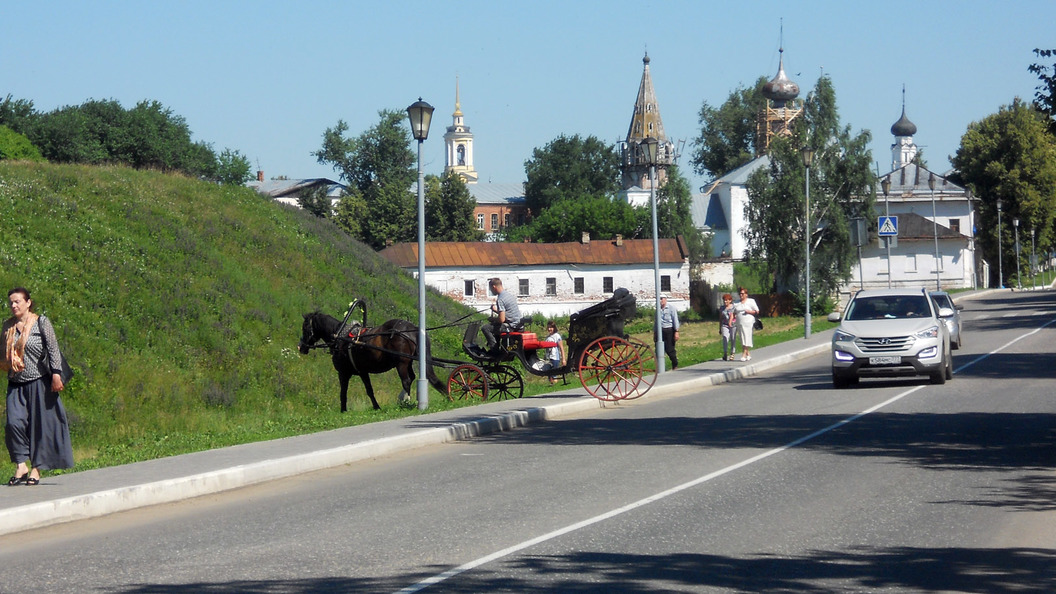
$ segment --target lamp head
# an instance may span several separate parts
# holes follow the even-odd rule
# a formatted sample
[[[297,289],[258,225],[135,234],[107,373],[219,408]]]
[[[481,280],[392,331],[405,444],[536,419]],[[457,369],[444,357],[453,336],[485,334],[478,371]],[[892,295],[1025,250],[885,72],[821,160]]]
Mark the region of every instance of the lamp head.
[[[812,162],[814,157],[814,150],[808,147],[803,147],[801,150],[801,155],[804,166],[808,168],[812,166]]]
[[[886,176],[881,182],[882,193],[886,196],[888,196],[891,186],[890,176]]]
[[[659,142],[656,138],[650,136],[642,140],[640,144],[644,154],[647,164],[654,165],[657,163],[657,159]]]
[[[928,181],[928,185],[930,190],[934,191],[936,184],[935,176],[932,172],[929,176]]]
[[[419,97],[417,101],[407,108],[412,134],[415,140],[424,141],[428,136],[431,119],[434,108]]]

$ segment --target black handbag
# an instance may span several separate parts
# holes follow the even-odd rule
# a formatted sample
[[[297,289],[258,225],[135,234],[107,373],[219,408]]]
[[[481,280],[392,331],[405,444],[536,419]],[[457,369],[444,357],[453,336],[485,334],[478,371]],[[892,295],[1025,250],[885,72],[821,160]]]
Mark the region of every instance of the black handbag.
[[[758,318],[756,318],[753,325],[753,329],[756,330],[761,330],[763,329],[763,325],[762,321]]]

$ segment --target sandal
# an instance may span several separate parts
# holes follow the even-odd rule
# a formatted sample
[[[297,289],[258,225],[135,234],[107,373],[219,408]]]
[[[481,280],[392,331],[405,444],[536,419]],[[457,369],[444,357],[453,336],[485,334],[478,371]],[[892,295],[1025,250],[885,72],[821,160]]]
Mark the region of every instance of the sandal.
[[[40,479],[27,476],[24,477],[24,484],[27,486],[34,486],[39,485]]]
[[[7,486],[16,486],[26,482],[28,477],[28,473],[21,476],[12,476],[7,483]]]

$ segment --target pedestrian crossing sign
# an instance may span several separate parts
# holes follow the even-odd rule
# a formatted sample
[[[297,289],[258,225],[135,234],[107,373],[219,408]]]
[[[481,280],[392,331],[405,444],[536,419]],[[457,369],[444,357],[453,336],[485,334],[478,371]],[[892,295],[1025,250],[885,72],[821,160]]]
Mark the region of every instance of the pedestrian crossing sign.
[[[883,216],[878,218],[878,235],[882,237],[888,237],[893,236],[897,237],[898,233],[897,216]]]

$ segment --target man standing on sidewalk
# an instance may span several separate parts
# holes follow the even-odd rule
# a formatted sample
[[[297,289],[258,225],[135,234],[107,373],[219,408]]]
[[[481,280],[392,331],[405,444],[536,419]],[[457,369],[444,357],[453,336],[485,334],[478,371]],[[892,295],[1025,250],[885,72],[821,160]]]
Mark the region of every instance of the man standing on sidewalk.
[[[666,355],[671,359],[671,370],[677,369],[678,363],[676,348],[676,343],[679,337],[679,330],[680,324],[677,312],[673,306],[668,303],[668,295],[662,294],[660,299],[661,311],[661,331]]]

